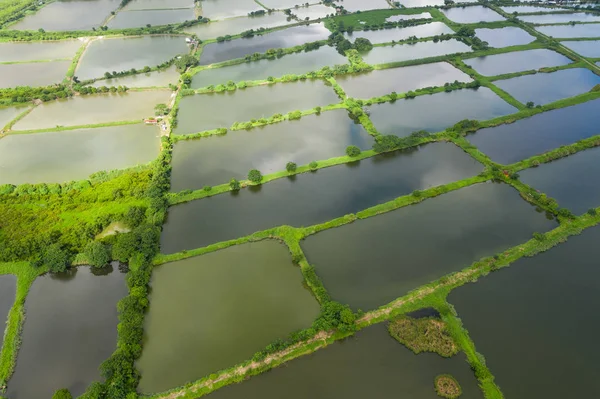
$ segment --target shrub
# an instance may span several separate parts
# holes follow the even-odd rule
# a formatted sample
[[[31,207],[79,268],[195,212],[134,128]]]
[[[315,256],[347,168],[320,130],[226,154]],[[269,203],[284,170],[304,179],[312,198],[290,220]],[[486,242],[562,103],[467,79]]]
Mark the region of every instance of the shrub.
[[[138,238],[135,234],[131,233],[127,233],[123,234],[116,234],[115,242],[112,247],[112,259],[117,260],[124,263],[129,262],[129,260],[134,254],[137,249],[138,245]]]
[[[72,396],[69,390],[67,389],[62,389],[55,391],[52,397],[52,399],[72,399]]]
[[[533,235],[534,239],[535,239],[540,242],[542,242],[546,240],[546,235],[542,233],[536,232],[534,232]]]
[[[56,243],[47,247],[44,253],[43,264],[47,266],[51,272],[57,273],[65,271],[69,264],[69,253],[61,248],[60,244]],[[38,264],[42,262],[36,262]]]
[[[361,151],[359,147],[353,145],[346,147],[346,154],[351,157],[356,157],[360,155],[361,153]]]
[[[297,169],[297,164],[293,162],[289,162],[286,164],[286,168],[287,172],[292,173],[296,171]]]
[[[240,183],[237,179],[233,178],[232,178],[229,183],[230,189],[233,191],[239,191],[240,189]]]
[[[592,208],[587,211],[587,213],[592,216],[598,215],[597,214],[597,210],[594,208]]]
[[[256,169],[253,169],[249,171],[248,176],[248,180],[249,180],[254,183],[259,183],[262,181],[263,177],[261,172]]]
[[[210,192],[212,189],[212,187],[210,186],[204,186],[203,189],[204,192]]]
[[[97,241],[92,241],[84,248],[84,253],[87,259],[91,266],[98,268],[105,266],[110,260],[110,255],[107,247],[101,243]]]
[[[318,165],[319,164],[315,161],[311,161],[313,162],[310,162],[309,167],[312,171],[313,170],[317,169]]]

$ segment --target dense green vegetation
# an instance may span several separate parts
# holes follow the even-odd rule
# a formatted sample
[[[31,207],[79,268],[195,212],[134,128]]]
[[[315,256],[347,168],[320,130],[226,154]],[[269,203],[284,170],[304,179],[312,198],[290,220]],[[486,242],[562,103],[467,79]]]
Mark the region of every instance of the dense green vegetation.
[[[445,357],[450,357],[454,355],[458,352],[458,346],[454,341],[447,331],[447,327],[443,321],[432,318],[416,319],[407,316],[403,316],[395,319],[389,323],[388,328],[390,335],[417,354],[423,352],[433,352]]]
[[[449,399],[454,399],[458,398],[462,394],[462,390],[459,383],[455,378],[450,375],[445,374],[443,375],[436,376],[434,383],[435,385],[436,393],[441,397]]]

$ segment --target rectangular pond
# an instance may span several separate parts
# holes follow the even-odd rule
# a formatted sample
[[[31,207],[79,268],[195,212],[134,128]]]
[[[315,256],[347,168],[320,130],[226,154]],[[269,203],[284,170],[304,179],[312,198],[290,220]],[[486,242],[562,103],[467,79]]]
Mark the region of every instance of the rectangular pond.
[[[163,391],[201,378],[249,359],[256,353],[277,339],[285,339],[291,332],[310,327],[319,312],[319,305],[305,286],[300,269],[292,263],[288,247],[276,241],[267,240],[232,247],[212,253],[159,266],[154,269],[151,282],[150,306],[144,322],[145,340],[142,355],[136,365],[142,376],[139,387],[140,392],[149,393]]]
[[[298,26],[287,29],[279,30],[250,38],[243,38],[235,39],[230,41],[210,43],[204,46],[200,58],[200,65],[206,65],[244,57],[256,53],[263,53],[270,49],[293,47],[299,45],[310,42],[318,41],[327,39],[331,32],[321,23],[315,24]]]
[[[311,173],[300,174],[293,178],[283,178],[266,184],[245,189],[237,193],[227,193],[171,207],[161,238],[161,252],[170,253],[201,247],[218,242],[245,236],[254,232],[286,224],[298,227],[320,223],[382,203],[414,191],[445,184],[478,174],[484,168],[459,148],[449,143],[437,143],[401,152],[378,156],[354,163],[327,168]]]
[[[2,337],[4,338],[4,333],[6,326],[8,315],[15,301],[17,279],[14,275],[10,275],[0,275],[0,324],[2,333]],[[3,344],[3,339],[0,340],[0,351],[2,350]]]
[[[591,208],[600,207],[600,186],[597,181],[597,177],[600,173],[600,164],[598,160],[600,156],[600,148],[593,148],[553,162],[519,172],[522,181],[540,191],[557,200],[560,206],[566,208],[579,215]]]
[[[321,4],[317,4],[309,7],[300,7],[296,9],[292,9],[292,13],[301,21],[308,20],[313,20],[327,17],[329,15],[335,15],[336,13],[335,8],[329,7]]]
[[[137,10],[165,10],[169,9],[190,8],[194,7],[194,0],[133,0],[128,2],[124,9],[124,10],[128,11]]]
[[[519,6],[504,6],[500,8],[507,13],[512,14],[516,12],[517,14],[526,13],[549,12],[569,10],[566,8],[552,7],[548,7],[540,5],[521,5]]]
[[[387,103],[377,104],[369,107],[371,120],[380,134],[393,134],[401,137],[407,136],[416,131],[425,130],[433,133],[441,131],[464,119],[487,120],[513,113],[518,110],[504,101],[488,88],[481,87],[477,89],[466,89],[421,96],[411,99],[399,100],[394,103]]]
[[[214,39],[220,36],[231,35],[235,35],[251,29],[256,30],[260,28],[271,28],[297,22],[281,12],[275,12],[263,16],[247,17],[240,17],[228,19],[221,21],[211,22],[197,25],[185,28],[185,31],[197,35],[201,40]]]
[[[236,122],[246,122],[252,119],[268,118],[277,113],[284,114],[296,110],[308,110],[318,106],[323,106],[341,102],[331,87],[326,86],[322,80],[307,80],[290,83],[280,83],[260,86],[228,92],[187,96],[181,100],[178,115],[178,124],[173,134],[189,134],[219,128],[229,128]]]
[[[483,183],[448,193],[424,202],[313,235],[304,240],[301,245],[310,264],[315,266],[316,271],[334,300],[348,304],[355,309],[371,310],[386,304],[416,288],[452,272],[460,271],[482,257],[492,255],[530,239],[533,232],[547,231],[557,226],[556,222],[547,219],[543,213],[537,213],[531,205],[520,198],[518,191],[507,185],[495,183]]]
[[[219,20],[232,17],[245,16],[252,11],[265,10],[259,4],[252,0],[200,0],[197,5],[201,7],[200,15],[211,20]]]
[[[600,134],[600,114],[598,110],[600,106],[600,99],[581,104],[547,112],[509,124],[481,130],[474,134],[467,137],[470,142],[497,162],[504,164],[510,164],[553,149],[596,135]]]
[[[75,396],[80,396],[91,382],[100,380],[99,366],[115,351],[117,340],[117,302],[128,293],[124,275],[111,266],[98,270],[93,270],[89,267],[81,266],[60,274],[47,274],[36,279],[29,292],[25,304],[26,317],[23,328],[21,345],[18,354],[15,371],[9,381],[6,396],[16,399],[50,398],[57,389],[67,388]]]
[[[316,115],[308,115],[297,121],[288,121],[246,131],[232,131],[223,136],[213,136],[205,138],[178,142],[175,146],[173,157],[173,168],[171,184],[171,190],[176,192],[186,189],[198,189],[202,187],[228,183],[231,178],[245,179],[249,170],[258,168],[263,175],[285,170],[287,162],[294,162],[298,165],[304,165],[316,160],[322,160],[345,155],[345,148],[350,145],[355,145],[362,149],[370,149],[374,141],[360,124],[355,123],[347,114],[347,110],[335,110]]]
[[[401,5],[408,8],[413,8],[433,6],[445,6],[445,0],[400,0]],[[472,3],[477,2],[477,0],[459,0],[454,3]]]
[[[413,44],[396,45],[381,47],[375,47],[363,56],[364,61],[371,65],[392,63],[424,58],[434,57],[451,54],[471,52],[471,48],[465,44],[454,39],[451,39],[446,41],[435,43],[432,41],[420,42]]]
[[[8,88],[20,86],[29,86],[34,87],[47,86],[60,83],[66,76],[67,71],[71,65],[71,61],[58,61],[34,63],[16,64],[0,64],[0,88]]]
[[[83,42],[79,40],[66,40],[62,41],[26,42],[8,42],[0,43],[0,62],[18,62],[48,60],[55,60],[69,58],[73,58],[80,47],[82,46]]]
[[[159,131],[156,127],[140,124],[110,127],[30,134],[8,135],[0,140],[0,178],[0,184],[47,183],[61,182],[86,179],[90,174],[103,170],[121,169],[149,162],[158,156],[160,142]]]
[[[577,24],[575,25],[553,25],[536,27],[536,30],[541,33],[556,38],[586,38],[584,37],[600,38],[600,25],[596,24]]]
[[[539,24],[556,24],[573,22],[600,22],[600,15],[591,13],[564,13],[560,14],[529,15],[519,16],[519,19],[523,21],[528,23]]]
[[[39,11],[34,14],[28,15],[23,19],[10,26],[9,29],[24,30],[34,30],[43,29],[47,31],[65,31],[90,30],[93,28],[99,28],[110,15],[112,11],[116,10],[120,4],[120,0],[57,0],[42,7]]]
[[[133,92],[114,94],[103,94],[80,96],[67,99],[51,101],[39,105],[30,113],[13,126],[13,130],[28,130],[50,128],[61,126],[75,126],[131,120],[140,120],[154,115],[154,107],[161,103],[167,103],[172,94],[171,90],[152,90],[154,91]]]
[[[454,22],[463,24],[484,22],[502,21],[506,19],[491,9],[483,6],[471,6],[459,8],[461,7],[447,9],[442,11],[447,18]]]
[[[390,7],[386,0],[335,0],[334,5],[335,7],[339,7],[343,6],[345,10],[352,13],[358,11],[363,11],[377,9],[386,9]]]
[[[594,74],[591,70],[583,68],[575,68],[571,69],[561,70],[551,73],[539,73],[532,75],[527,75],[505,80],[495,81],[494,84],[511,95],[524,104],[530,101],[536,104],[542,105],[570,97],[589,92],[592,88],[600,83],[600,76]]]
[[[588,41],[567,41],[561,42],[562,45],[574,51],[580,55],[584,57],[595,58],[600,58],[600,40],[592,40]]]
[[[452,34],[455,32],[442,22],[431,22],[431,23],[407,27],[364,31],[355,31],[351,34],[346,33],[344,34],[346,38],[353,42],[357,38],[365,38],[374,43],[388,43],[394,41],[404,40],[414,36],[420,38],[437,36],[443,34]]]
[[[597,294],[600,289],[600,271],[597,260],[600,255],[600,227],[594,227],[577,236],[570,237],[567,242],[532,258],[523,258],[509,267],[482,279],[476,283],[463,286],[450,293],[448,301],[453,304],[480,353],[485,354],[486,362],[506,397],[521,398],[541,398],[550,399],[600,397],[597,375],[597,361],[600,356],[600,347],[597,342],[600,321],[595,315],[600,305],[600,298]]]
[[[408,20],[419,19],[431,19],[432,17],[430,13],[428,12],[422,12],[424,13],[412,14],[402,14],[396,15],[386,18],[385,22],[396,22]]]
[[[10,107],[6,107],[0,106],[0,130],[22,113],[27,110],[28,106],[20,106],[16,107],[12,106]]]
[[[130,38],[123,38],[101,39],[93,41],[88,47],[82,57],[75,73],[79,80],[85,80],[103,77],[106,72],[114,72],[128,71],[132,69],[141,69],[146,66],[155,67],[177,56],[189,53],[190,49],[183,36],[162,36],[150,36]]]
[[[111,19],[108,24],[109,28],[116,29],[123,29],[140,27],[144,27],[148,25],[155,26],[181,23],[185,21],[193,21],[197,19],[193,8],[188,8],[189,9],[153,10],[120,11],[113,19]]]
[[[177,84],[180,74],[174,65],[166,69],[147,73],[143,73],[116,78],[104,79],[99,79],[90,85],[94,87],[100,87],[105,86],[109,87],[113,86],[117,87],[122,85],[131,88],[167,87],[171,84]]]
[[[461,353],[451,358],[444,358],[434,353],[423,353],[416,355],[389,335],[385,325],[381,323],[367,328],[359,332],[354,336],[333,344],[312,354],[300,357],[270,371],[254,377],[242,383],[221,388],[208,396],[211,399],[297,399],[316,398],[339,399],[388,398],[433,399],[439,398],[436,394],[433,382],[436,376],[442,374],[450,374],[456,378],[462,388],[461,399],[483,398],[475,378],[466,361],[465,356]]]
[[[314,71],[317,71],[326,66],[331,66],[348,63],[347,58],[339,54],[334,48],[327,46],[323,46],[318,49],[310,51],[290,54],[278,59],[273,60],[265,59],[257,61],[245,62],[240,64],[218,68],[211,68],[200,71],[193,76],[192,80],[191,87],[196,89],[206,87],[212,85],[224,84],[230,81],[238,82],[243,81],[261,80],[271,77],[280,77],[289,74],[295,74],[299,75]]]
[[[475,32],[476,36],[483,41],[488,42],[489,46],[497,48],[512,46],[524,45],[532,42],[537,39],[524,30],[516,27],[503,27],[505,28],[493,29],[486,28],[476,29]]]
[[[368,99],[389,94],[392,92],[403,93],[409,91],[427,87],[442,86],[446,83],[455,81],[466,82],[471,82],[472,80],[469,76],[446,62],[441,62],[412,66],[377,70],[364,74],[339,76],[335,79],[342,87],[349,97],[364,99]]]
[[[471,67],[480,74],[486,76],[493,76],[530,70],[537,70],[544,67],[554,67],[568,64],[572,62],[570,59],[563,55],[553,51],[545,49],[534,49],[523,51],[513,52],[473,58],[465,59],[464,63]]]

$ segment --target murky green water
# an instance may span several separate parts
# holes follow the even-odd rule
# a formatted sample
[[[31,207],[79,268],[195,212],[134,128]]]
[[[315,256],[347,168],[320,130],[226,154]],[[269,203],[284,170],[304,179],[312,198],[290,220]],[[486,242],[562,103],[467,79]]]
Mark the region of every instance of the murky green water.
[[[246,122],[252,119],[268,118],[277,113],[284,114],[296,110],[308,110],[318,106],[322,106],[341,102],[331,87],[326,86],[321,80],[308,80],[291,83],[281,83],[254,87],[231,92],[197,95],[185,97],[181,100],[178,115],[178,125],[174,132],[176,134],[189,134],[222,127],[230,128],[234,122]]]
[[[414,66],[377,70],[365,74],[353,75],[348,75],[336,77],[336,81],[340,84],[348,96],[354,98],[367,99],[388,94],[394,91],[400,93],[427,87],[442,86],[448,82],[453,82],[457,80],[460,82],[468,82],[473,81],[469,76],[448,63],[442,62]]]
[[[144,27],[148,25],[155,26],[180,23],[186,21],[192,21],[196,19],[193,8],[187,8],[189,9],[166,10],[150,10],[128,11],[120,11],[108,24],[109,27],[115,29],[122,29],[140,27]]]
[[[115,266],[95,273],[101,273],[105,275],[94,275],[89,267],[79,267],[61,275],[47,275],[37,278],[30,289],[25,305],[26,317],[23,329],[21,346],[18,354],[15,372],[9,381],[6,396],[11,399],[49,399],[56,389],[68,388],[75,397],[82,394],[89,384],[100,379],[99,365],[110,356],[116,348],[117,334],[117,302],[128,293],[124,276]]]
[[[241,38],[219,43],[217,42],[208,44],[203,47],[200,59],[200,65],[206,65],[244,57],[256,53],[263,53],[270,49],[294,47],[305,43],[323,40],[327,39],[331,32],[323,26],[323,23],[318,24],[304,25],[282,30],[272,32],[262,35],[255,36],[251,38]]]
[[[8,314],[15,301],[16,287],[17,281],[15,276],[11,275],[0,275],[0,331],[2,331],[2,337],[4,337],[4,332],[6,325]],[[4,340],[0,339],[0,352],[2,349]]]
[[[463,390],[462,399],[482,398],[477,382],[462,353],[446,360],[434,353],[423,353],[416,355],[389,336],[386,328],[382,323],[358,332],[355,336],[333,344],[312,354],[300,357],[268,372],[251,378],[243,383],[225,387],[209,395],[210,399],[277,399],[281,398],[294,399],[361,399],[365,398],[384,399],[404,398],[419,399],[439,399],[435,392],[433,382],[436,376],[442,374],[451,374],[457,379]]]
[[[363,55],[364,61],[372,65],[404,61],[423,58],[433,57],[450,54],[470,52],[471,48],[463,43],[453,39],[447,41],[435,43],[432,41],[424,42],[420,42],[413,44],[398,45],[381,47],[376,47],[367,53]]]
[[[590,37],[600,37],[598,25],[594,24],[578,24],[573,26],[569,25],[558,25],[544,26],[536,27],[536,30],[546,35],[556,38],[567,38]]]
[[[206,185],[215,185],[227,183],[232,178],[245,179],[249,170],[258,169],[264,174],[285,170],[287,162],[294,162],[298,165],[304,165],[316,160],[321,160],[345,155],[345,148],[349,145],[355,145],[363,149],[370,149],[374,141],[360,124],[356,124],[350,119],[345,110],[335,110],[316,115],[307,116],[298,121],[283,122],[247,131],[233,131],[224,136],[216,136],[177,143],[174,150],[171,190],[176,191],[201,188]]]
[[[505,102],[489,89],[485,88],[476,89],[465,89],[422,96],[411,99],[399,100],[394,103],[386,103],[370,106],[370,117],[377,130],[382,134],[393,134],[399,136],[406,136],[415,131],[424,130],[434,133],[445,129],[464,119],[486,120],[513,113],[518,110]]]
[[[568,144],[599,134],[600,115],[597,111],[600,104],[600,99],[561,109],[546,112],[514,123],[486,129],[479,130],[476,134],[467,136],[468,140],[495,161],[504,164],[510,164],[550,150]]]
[[[156,127],[140,124],[100,128],[16,135],[10,135],[0,139],[0,184],[8,183],[13,184],[51,182],[61,182],[85,179],[91,174],[103,170],[122,169],[151,161],[158,155],[160,143],[159,131]]]
[[[600,255],[600,227],[594,227],[548,251],[531,258],[523,258],[506,269],[493,273],[474,284],[468,284],[453,291],[447,300],[456,306],[457,311],[475,344],[478,352],[482,353],[498,384],[507,398],[545,398],[550,399],[600,397],[600,389],[597,382],[597,361],[600,356],[600,348],[597,344],[597,332],[600,327],[599,319],[595,315],[600,304],[598,295],[600,276],[597,259]]]
[[[150,306],[145,322],[146,339],[142,355],[137,365],[142,377],[139,387],[140,392],[154,392],[166,390],[203,377],[251,358],[253,354],[279,338],[286,338],[289,333],[310,326],[319,313],[319,306],[308,289],[304,288],[302,275],[299,267],[293,265],[287,246],[275,241],[262,241],[232,247],[216,252],[160,266],[154,270],[151,283]]]
[[[11,107],[4,107],[0,106],[0,131],[5,126],[28,108],[27,106]]]
[[[355,163],[326,168],[313,173],[302,174],[292,178],[280,179],[261,186],[242,190],[238,193],[228,193],[171,207],[161,238],[161,251],[166,254],[205,246],[213,243],[245,236],[254,232],[286,224],[299,227],[320,223],[388,201],[416,190],[441,185],[481,173],[482,166],[454,145],[445,143],[427,145],[420,148],[378,156]]]
[[[574,13],[570,14],[569,13],[565,14],[556,14],[534,15],[529,15],[520,16],[519,19],[525,22],[537,24],[567,23],[572,21],[581,22],[600,22],[600,15],[589,13]]]
[[[494,84],[507,92],[524,104],[531,101],[537,104],[546,104],[566,98],[589,92],[594,87],[600,83],[600,76],[593,73],[591,70],[583,68],[575,68],[557,71],[553,73],[538,73],[534,75],[527,75],[505,80],[495,81]]]
[[[586,57],[595,58],[600,58],[600,40],[593,40],[589,41],[567,41],[560,43],[564,46],[574,51],[582,56]]]
[[[0,43],[0,62],[30,61],[39,60],[54,60],[66,58],[73,58],[78,49],[83,45],[82,41],[78,40],[66,40],[62,41],[26,42],[10,42]]]
[[[212,20],[217,20],[234,17],[245,16],[250,12],[260,10],[265,10],[258,3],[247,0],[239,1],[241,0],[201,0],[199,5],[202,7],[201,15]]]
[[[475,30],[477,37],[486,42],[492,47],[498,48],[512,46],[528,44],[537,39],[524,30],[516,27],[505,27],[498,29],[492,29],[484,28]]]
[[[502,16],[489,8],[481,6],[470,6],[472,7],[452,8],[442,11],[448,19],[454,22],[461,23],[470,23],[485,22],[502,21],[506,19]]]
[[[351,34],[345,34],[346,38],[353,41],[357,38],[365,38],[374,43],[386,43],[394,41],[409,39],[407,38],[414,36],[419,38],[426,37],[430,37],[443,34],[451,34],[455,32],[442,22],[431,22],[431,23],[401,28],[384,29],[367,31],[355,31]]]
[[[79,80],[85,80],[103,77],[105,72],[115,72],[128,71],[133,68],[140,69],[146,66],[154,67],[179,55],[187,54],[190,49],[183,36],[145,36],[147,37],[104,39],[96,40],[89,45],[85,52],[75,73]]]
[[[58,126],[75,126],[129,120],[143,119],[154,115],[154,107],[160,103],[167,103],[172,93],[170,90],[152,90],[154,91],[132,92],[117,94],[101,94],[75,97],[70,99],[51,101],[40,105],[13,126],[13,130],[24,130],[50,128]]]
[[[551,67],[565,65],[573,62],[563,55],[553,51],[545,49],[530,50],[500,54],[482,57],[472,58],[464,60],[465,64],[469,65],[479,73],[486,76],[492,76],[529,70],[537,70],[543,67]]]
[[[193,33],[203,40],[216,38],[220,36],[239,34],[247,30],[253,29],[277,27],[296,22],[287,16],[282,12],[275,12],[263,16],[249,17],[238,17],[220,21],[197,25],[185,29],[186,32]]]
[[[98,80],[90,85],[95,87],[108,86],[114,86],[116,87],[122,85],[130,88],[151,87],[167,87],[171,84],[177,84],[180,75],[177,71],[175,66],[172,66],[166,69],[158,71],[127,76],[119,78],[104,79]]]
[[[194,8],[194,0],[131,0],[123,9],[127,11],[138,10],[161,10],[181,8]]]
[[[17,64],[0,64],[0,88],[7,88],[19,86],[30,86],[34,87],[45,86],[61,83],[65,77],[68,69],[72,61],[54,61],[52,62]]]
[[[421,203],[310,236],[301,243],[308,260],[313,266],[334,300],[347,303],[355,309],[371,310],[386,304],[415,288],[455,271],[461,270],[480,258],[494,254],[530,239],[533,232],[545,232],[557,226],[556,222],[548,220],[543,213],[536,213],[533,207],[519,197],[519,193],[507,184],[485,183],[455,191]]]
[[[291,54],[275,60],[263,60],[238,64],[236,65],[219,68],[212,68],[201,71],[194,75],[191,84],[191,88],[202,88],[211,85],[226,84],[229,80],[236,82],[244,81],[261,80],[271,77],[280,77],[289,74],[296,74],[298,75],[319,70],[325,66],[332,66],[340,64],[347,64],[348,60],[337,52],[334,48],[328,46],[324,46],[316,50]]]
[[[59,31],[90,30],[93,28],[99,28],[110,15],[112,11],[116,10],[120,3],[120,0],[58,0],[43,7],[36,13],[27,16],[22,20],[10,26],[9,29],[26,30],[32,30],[36,31],[41,28],[47,31]]]

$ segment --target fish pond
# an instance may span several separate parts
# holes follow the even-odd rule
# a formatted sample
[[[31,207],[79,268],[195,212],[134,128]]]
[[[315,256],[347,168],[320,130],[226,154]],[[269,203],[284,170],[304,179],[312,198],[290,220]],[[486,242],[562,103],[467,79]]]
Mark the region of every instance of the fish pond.
[[[96,87],[100,87],[104,86],[111,87],[125,86],[129,88],[140,88],[163,87],[167,87],[171,84],[176,84],[181,76],[177,71],[175,65],[168,68],[163,70],[159,70],[147,73],[143,73],[121,77],[106,79],[99,79],[94,81],[91,86]]]
[[[524,45],[533,42],[536,38],[524,30],[516,27],[503,27],[505,28],[493,29],[486,28],[476,29],[475,32],[477,37],[486,42],[492,47],[497,48],[520,45]]]
[[[600,397],[600,389],[597,378],[597,360],[600,356],[600,347],[597,342],[600,320],[594,316],[600,306],[600,299],[597,294],[600,289],[600,271],[597,260],[600,255],[600,227],[595,226],[547,251],[530,258],[522,258],[509,267],[481,279],[475,284],[468,284],[451,292],[447,300],[453,304],[480,353],[485,355],[487,365],[493,372],[497,383],[506,397],[558,399],[569,397]]]
[[[352,13],[358,11],[363,11],[377,9],[385,9],[390,7],[386,0],[337,0],[334,4],[335,7],[343,6],[345,10]]]
[[[543,34],[556,38],[583,38],[587,37],[596,38],[600,38],[600,25],[596,24],[578,24],[574,25],[553,25],[536,27],[536,30]]]
[[[133,0],[128,2],[126,6],[123,9],[127,11],[138,10],[166,10],[171,9],[190,8],[194,7],[194,0]]]
[[[200,0],[197,5],[201,7],[200,15],[211,20],[218,20],[235,17],[244,16],[253,11],[264,10],[259,4],[252,0]]]
[[[90,174],[104,170],[121,169],[147,163],[156,158],[160,145],[159,132],[156,127],[139,124],[55,132],[9,135],[0,140],[0,179],[0,184],[46,183],[61,183],[67,181],[86,179]]]
[[[108,26],[113,29],[122,29],[140,27],[144,27],[148,25],[154,26],[180,23],[186,21],[192,21],[196,19],[194,10],[191,8],[189,9],[155,10],[120,11],[114,18],[109,21]]]
[[[529,15],[519,16],[519,19],[525,22],[536,24],[556,24],[572,22],[600,22],[600,15],[596,14],[588,13],[561,13],[557,14]]]
[[[553,51],[545,49],[530,50],[507,53],[467,59],[463,61],[482,75],[489,76],[493,76],[530,70],[537,70],[544,67],[552,67],[564,65],[571,63],[570,59],[563,55]]]
[[[386,22],[397,22],[406,20],[421,19],[431,19],[432,17],[430,13],[428,12],[422,12],[424,13],[414,14],[406,14],[396,15],[386,18]]]
[[[348,304],[355,309],[371,310],[386,304],[416,288],[452,272],[461,270],[480,258],[497,253],[531,238],[532,233],[548,231],[557,225],[520,198],[519,193],[509,185],[494,183],[485,183],[460,189],[420,203],[313,235],[302,241],[301,245],[310,264],[314,266],[318,275],[334,300]]]
[[[435,391],[433,382],[436,376],[442,374],[451,374],[459,383],[462,389],[461,399],[474,399],[483,397],[477,385],[477,381],[469,367],[464,354],[460,353],[451,358],[443,358],[433,353],[423,353],[416,355],[390,336],[384,323],[369,327],[342,341],[337,342],[319,351],[293,360],[268,372],[251,378],[243,383],[227,386],[209,395],[209,399],[283,399],[350,399],[404,397],[414,399],[439,399]]]
[[[19,115],[28,109],[28,106],[8,107],[0,107],[0,130],[8,124],[13,120]]]
[[[532,75],[526,75],[510,79],[495,81],[494,84],[511,95],[524,104],[531,101],[536,104],[545,104],[566,98],[589,92],[594,87],[600,83],[600,76],[593,73],[591,70],[583,68],[575,68],[571,69],[560,70],[552,73],[539,73]]]
[[[26,42],[10,42],[0,43],[0,62],[23,62],[32,61],[68,59],[73,58],[78,50],[84,44],[79,40],[66,40],[62,41]]]
[[[530,5],[526,6],[525,5],[521,6],[509,6],[499,7],[505,12],[511,14],[516,13],[520,14],[521,13],[526,13],[549,12],[569,10],[566,8],[550,7]]]
[[[422,88],[439,86],[443,86],[445,83],[458,81],[461,82],[470,82],[472,79],[466,74],[446,62],[440,62],[413,66],[376,70],[365,74],[351,75],[336,77],[336,81],[340,84],[348,96],[353,98],[368,99],[388,94],[394,91],[398,93],[402,93]]]
[[[439,93],[431,95],[424,95],[411,99],[399,100],[393,103],[387,103],[377,104],[369,107],[370,117],[374,125],[380,134],[393,134],[401,137],[409,135],[413,132],[423,130],[434,133],[445,129],[464,119],[487,120],[513,113],[518,110],[504,101],[489,89],[481,87],[477,89],[465,89]]]
[[[553,149],[596,135],[600,134],[600,115],[597,111],[600,104],[600,100],[594,100],[586,103],[546,112],[513,123],[480,130],[476,133],[467,137],[470,142],[495,161],[504,164],[510,164]]]
[[[12,275],[0,275],[0,324],[2,333],[2,337],[4,337],[4,330],[6,325],[7,319],[9,312],[15,301],[16,290],[16,286],[17,282],[16,277]],[[2,349],[4,340],[0,339],[0,352]]]
[[[433,57],[450,54],[471,52],[471,48],[465,44],[454,39],[436,43],[432,41],[420,42],[413,44],[408,44],[379,47],[375,47],[363,56],[365,62],[372,65],[406,61],[410,60]]]
[[[185,28],[185,31],[197,35],[201,40],[214,39],[220,36],[231,35],[235,35],[251,29],[268,28],[283,26],[289,23],[296,23],[292,19],[281,12],[275,12],[263,16],[247,17],[241,17],[233,18],[221,21],[205,23]]]
[[[374,141],[360,124],[355,123],[347,114],[347,110],[335,110],[316,115],[305,116],[301,120],[278,123],[250,130],[233,131],[221,136],[213,136],[176,143],[173,156],[172,191],[180,191],[186,189],[194,189],[226,183],[232,178],[245,179],[249,170],[258,169],[264,174],[285,170],[287,162],[293,162],[301,166],[316,160],[322,160],[345,155],[345,148],[350,145],[355,145],[362,149],[370,149]]]
[[[0,88],[8,88],[20,86],[29,86],[34,87],[47,86],[60,83],[65,79],[67,71],[71,65],[71,61],[67,60],[65,61],[58,61],[34,63],[0,64]]]
[[[286,224],[299,227],[320,223],[388,201],[411,192],[445,184],[481,173],[483,167],[457,147],[446,142],[369,158],[359,162],[327,168],[298,175],[292,178],[282,178],[263,185],[244,189],[237,193],[227,193],[171,207],[161,238],[161,249],[164,254],[201,247],[218,242],[240,237],[269,228]],[[331,190],[331,186],[341,187],[341,190]],[[225,218],[229,221],[223,224]]]
[[[502,21],[506,19],[491,9],[483,6],[468,6],[470,7],[452,8],[442,11],[447,18],[454,22],[463,24],[484,22]]]
[[[307,20],[313,20],[323,18],[329,15],[335,15],[336,11],[334,8],[326,6],[321,4],[317,4],[309,7],[301,7],[296,9],[292,9],[292,13],[297,16],[300,21]]]
[[[325,28],[323,24],[312,24],[299,26],[267,33],[263,35],[258,35],[251,38],[243,38],[235,39],[230,41],[210,43],[204,46],[200,58],[200,65],[206,65],[244,57],[256,53],[263,53],[270,49],[293,47],[299,45],[310,42],[318,41],[327,39],[331,32]]]
[[[431,23],[407,27],[387,29],[363,31],[355,31],[351,34],[345,33],[345,37],[351,41],[353,41],[357,38],[364,38],[373,43],[388,43],[393,41],[404,40],[414,36],[420,38],[437,36],[443,34],[452,34],[455,32],[442,22],[431,22]]]
[[[184,97],[180,103],[178,115],[178,124],[173,134],[189,134],[219,128],[229,128],[236,122],[246,122],[253,119],[268,118],[277,113],[283,114],[297,110],[308,110],[318,106],[322,106],[341,102],[332,88],[327,86],[322,80],[307,80],[290,83],[282,83],[258,86],[245,89],[239,89],[232,92],[201,94]]]
[[[117,338],[117,302],[128,293],[124,275],[118,271],[116,266],[110,266],[99,270],[81,266],[60,274],[47,274],[35,280],[27,296],[25,308],[26,317],[22,334],[22,341],[18,354],[15,372],[9,381],[6,396],[12,399],[41,399],[50,398],[55,390],[67,387],[75,397],[81,395],[90,383],[100,379],[99,365],[111,355],[116,348]]]
[[[574,51],[584,57],[596,58],[600,58],[600,40],[591,40],[589,41],[567,41],[560,43],[564,46]]]
[[[162,265],[154,269],[151,282],[150,307],[145,319],[145,341],[142,356],[136,364],[142,376],[138,390],[146,393],[162,391],[190,382],[249,359],[256,353],[277,339],[285,339],[291,332],[310,327],[319,312],[319,304],[306,287],[299,267],[293,264],[288,248],[279,242],[267,240],[259,242],[244,244],[200,256]],[[203,317],[197,317],[200,311]]]

